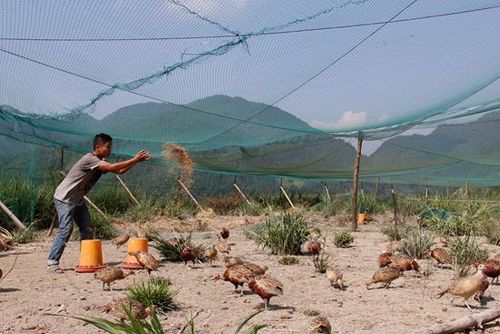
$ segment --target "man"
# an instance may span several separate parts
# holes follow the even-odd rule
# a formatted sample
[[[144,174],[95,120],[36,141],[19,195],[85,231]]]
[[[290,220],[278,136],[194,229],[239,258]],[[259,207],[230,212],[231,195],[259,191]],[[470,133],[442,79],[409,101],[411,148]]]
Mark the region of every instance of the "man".
[[[117,174],[122,174],[128,171],[135,165],[145,160],[149,160],[151,156],[147,151],[140,151],[132,158],[123,162],[111,163],[106,161],[112,150],[112,139],[109,135],[101,133],[95,136],[93,143],[93,152],[85,155],[74,165],[64,179],[56,189],[54,196],[55,207],[58,215],[59,223],[59,228],[48,257],[48,271],[56,273],[62,273],[63,271],[59,266],[59,261],[72,232],[73,226],[73,219],[79,228],[81,240],[93,238],[89,211],[84,201],[84,197],[91,189],[103,174],[109,172]]]

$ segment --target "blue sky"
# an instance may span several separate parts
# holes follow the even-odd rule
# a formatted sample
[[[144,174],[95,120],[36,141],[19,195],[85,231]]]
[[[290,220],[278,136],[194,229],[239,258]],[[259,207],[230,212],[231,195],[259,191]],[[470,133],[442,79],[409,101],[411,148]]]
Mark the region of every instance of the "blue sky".
[[[265,31],[313,30],[271,35],[257,35],[217,56],[208,56],[138,88],[135,92],[165,101],[182,104],[214,94],[240,96],[251,101],[274,104],[316,127],[332,132],[399,124],[445,112],[499,100],[500,86],[497,80],[500,75],[500,8],[439,17],[383,24],[413,1],[304,1],[217,0],[177,1],[199,15],[169,1],[76,1],[72,2],[12,1],[2,0],[0,12],[0,69],[0,104],[8,104],[26,112],[59,114],[88,103],[107,87],[97,82],[111,84],[132,82],[236,40],[234,33],[244,34]],[[401,20],[471,10],[500,5],[500,1],[421,0],[413,4],[394,19]],[[117,90],[113,94],[104,97],[86,111],[99,119],[123,106],[153,100]],[[76,41],[75,39],[158,38],[175,37],[180,39],[120,41]],[[340,29],[323,29],[330,26],[360,25]],[[66,41],[43,40],[22,40],[23,38],[42,39],[71,39]],[[291,24],[295,19],[309,18],[303,22]],[[178,38],[188,36],[201,38]]]

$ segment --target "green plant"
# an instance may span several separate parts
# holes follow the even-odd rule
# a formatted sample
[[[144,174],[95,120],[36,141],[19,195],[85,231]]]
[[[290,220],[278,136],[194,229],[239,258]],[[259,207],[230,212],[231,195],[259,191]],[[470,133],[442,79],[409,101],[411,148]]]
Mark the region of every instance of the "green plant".
[[[177,238],[172,238],[168,240],[164,239],[158,232],[154,232],[149,236],[153,242],[153,247],[157,249],[161,254],[163,259],[167,261],[174,262],[181,262],[182,260],[180,255],[182,250],[186,247],[190,247],[194,253],[199,255],[198,260],[203,261],[204,260],[203,256],[205,249],[203,245],[196,244],[192,242],[191,238],[191,234],[185,237],[181,236]]]
[[[163,208],[163,213],[167,216],[173,218],[184,219],[191,216],[195,215],[198,209],[194,204],[183,197],[179,196],[174,196],[168,200],[167,200]]]
[[[461,213],[448,216],[445,219],[435,215],[431,218],[430,227],[437,232],[441,234],[454,236],[471,235],[477,234],[480,230],[481,224],[491,218],[492,208],[488,204],[473,202],[467,204]]]
[[[433,237],[425,230],[419,227],[412,228],[408,228],[404,235],[404,241],[401,248],[402,253],[414,258],[421,259],[425,257],[433,244],[434,244]]]
[[[98,239],[109,240],[115,237],[116,233],[113,227],[112,222],[113,218],[109,217],[104,217],[100,214],[93,211],[95,210],[90,209],[90,213],[92,222],[92,226],[94,234],[94,238]]]
[[[464,237],[457,237],[452,240],[449,244],[450,252],[456,271],[459,276],[464,276],[468,273],[470,266],[473,262],[486,260],[488,257],[488,252],[485,250],[480,248],[480,244],[477,238],[473,236],[466,236]]]
[[[329,217],[337,215],[342,210],[345,205],[345,204],[342,199],[337,197],[331,198],[330,198],[324,194],[322,194],[319,198],[319,202],[312,207],[312,209],[322,213],[325,217]]]
[[[486,221],[481,225],[481,234],[485,236],[488,240],[489,243],[495,245],[500,245],[500,227],[498,223],[494,220],[490,219]]]
[[[14,243],[15,242],[21,244],[26,244],[37,240],[37,234],[35,228],[35,224],[34,222],[31,226],[23,230],[19,230],[19,229],[13,231],[12,235]]]
[[[129,206],[129,208],[122,214],[121,218],[126,221],[136,222],[139,221],[146,221],[150,220],[162,212],[162,206],[161,201],[150,198],[148,199],[143,199],[140,201],[140,205],[135,205]]]
[[[309,309],[305,309],[302,313],[306,316],[318,316],[322,313],[320,311],[316,310]]]
[[[343,248],[349,247],[352,242],[354,241],[354,236],[353,238],[352,234],[347,231],[343,231],[341,232],[337,232],[334,237],[334,243],[336,247]]]
[[[402,231],[401,227],[395,226],[391,224],[391,225],[382,226],[380,230],[383,234],[387,236],[390,241],[398,241],[402,239],[403,237],[404,231]]]
[[[272,254],[283,255],[292,255],[299,254],[301,244],[306,241],[309,234],[308,228],[304,218],[301,213],[291,212],[293,213],[287,213],[275,215],[268,217],[262,227],[257,232],[254,237],[256,242],[258,245],[271,250]]]
[[[215,213],[219,215],[226,215],[231,213],[235,211],[239,207],[246,203],[241,197],[238,193],[233,193],[227,196],[221,197],[208,197],[203,200],[204,207],[208,207],[214,210]]]
[[[358,211],[362,213],[375,214],[380,214],[386,212],[387,208],[384,202],[378,199],[373,196],[369,196],[368,195],[364,196],[360,196],[360,199],[358,205]]]
[[[174,302],[174,298],[177,292],[171,290],[171,282],[167,279],[160,277],[152,277],[149,281],[127,287],[126,294],[131,300],[135,300],[147,306],[156,306],[161,312],[165,312],[176,309],[177,307]]]
[[[327,270],[333,266],[330,256],[324,253],[319,254],[313,257],[313,262],[315,269],[315,271],[324,274]]]
[[[92,200],[98,207],[111,214],[122,213],[128,210],[128,208],[132,206],[129,196],[122,187],[118,185],[113,186],[109,185],[100,187],[92,192]]]
[[[282,256],[278,261],[279,264],[286,265],[292,265],[297,264],[299,263],[299,259],[297,257],[293,256]]]

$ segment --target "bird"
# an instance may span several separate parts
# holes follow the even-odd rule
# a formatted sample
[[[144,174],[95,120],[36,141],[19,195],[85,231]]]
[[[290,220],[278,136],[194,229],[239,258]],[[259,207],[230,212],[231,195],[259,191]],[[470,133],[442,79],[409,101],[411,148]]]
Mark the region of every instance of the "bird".
[[[439,247],[431,250],[429,253],[430,256],[437,261],[438,266],[442,264],[451,264],[452,260],[451,256],[447,253],[445,249]]]
[[[109,267],[98,271],[94,275],[95,278],[101,280],[103,283],[103,291],[105,287],[105,284],[107,284],[110,291],[112,291],[112,289],[110,285],[114,281],[123,279],[130,275],[132,275],[135,273],[132,271],[128,271],[124,272],[121,268],[115,267]]]
[[[224,241],[221,241],[215,245],[215,249],[216,248],[218,252],[228,254],[231,250],[231,245]]]
[[[331,285],[339,284],[337,285],[342,289],[344,289],[343,280],[343,275],[341,271],[337,268],[333,268],[326,271],[326,273],[327,278],[330,282],[330,286]]]
[[[2,278],[3,274],[3,272],[1,268],[0,270],[0,280]]]
[[[234,257],[224,256],[223,260],[225,264],[226,268],[232,267],[232,266],[240,264],[243,264],[244,262],[241,258],[237,257]]]
[[[262,266],[262,267],[256,264],[249,262],[244,262],[242,265],[251,271],[256,275],[264,275],[266,272],[268,268],[267,266]]]
[[[283,284],[278,280],[274,278],[267,276],[259,276],[251,279],[248,283],[249,289],[254,292],[262,298],[265,302],[265,309],[267,310],[269,307],[270,298],[275,297],[273,296],[283,295]]]
[[[406,257],[407,256],[401,257],[394,257],[393,255],[391,264],[389,264],[389,267],[397,269],[401,271],[402,272],[411,270],[415,270],[416,272],[420,272],[421,268],[417,262],[414,258]]]
[[[240,285],[241,286],[240,293],[243,296],[243,287],[244,283],[247,283],[250,279],[254,277],[255,275],[251,270],[242,265],[235,265],[228,268],[224,271],[223,275],[223,279],[231,283],[235,286],[235,293]]]
[[[402,272],[399,270],[395,268],[388,267],[384,267],[375,271],[375,272],[372,277],[372,279],[366,282],[366,288],[368,289],[369,285],[373,284],[374,283],[385,283],[382,288],[387,288],[392,282],[394,280],[401,276],[402,276]]]
[[[212,261],[216,260],[218,258],[217,255],[217,251],[214,246],[211,247],[205,250],[204,255],[206,259],[208,259],[210,266],[212,266]]]
[[[490,284],[486,276],[481,280],[481,286],[478,292],[475,294],[474,299],[478,301],[478,302],[482,304],[482,299],[484,296],[485,291],[487,290]]]
[[[131,315],[136,319],[141,320],[146,318],[154,311],[155,307],[147,307],[143,304],[135,300],[130,299],[127,297],[122,297],[124,298],[115,299],[110,302],[102,307],[103,312],[107,313],[111,313],[114,317],[121,321],[128,320],[128,316],[124,310],[130,311]]]
[[[322,246],[320,242],[316,240],[309,240],[302,243],[301,248],[301,253],[305,255],[316,255],[320,253]]]
[[[188,261],[192,261],[193,263],[193,269],[196,263],[195,262],[195,261],[198,257],[198,255],[193,251],[191,247],[187,246],[183,248],[180,254],[181,259],[184,261],[185,265],[186,265]]]
[[[229,231],[228,229],[224,227],[220,232],[220,234],[219,234],[222,239],[227,240],[229,236]]]
[[[483,289],[483,279],[487,277],[483,272],[484,268],[485,268],[483,264],[479,264],[475,273],[466,277],[462,277],[454,280],[449,286],[449,287],[438,294],[438,298],[440,298],[445,294],[450,294],[456,296],[460,296],[464,298],[465,304],[472,313],[472,310],[468,303],[468,299],[476,293]]]
[[[485,261],[478,263],[478,262],[473,263],[472,266],[478,268],[478,264],[482,264],[484,267],[483,271],[486,276],[492,278],[491,284],[493,284],[496,279],[498,283],[498,278],[500,274],[500,261],[494,260],[485,260]]]
[[[149,276],[151,272],[152,271],[156,271],[158,267],[158,261],[153,256],[146,252],[140,251],[131,251],[133,252],[128,252],[128,254],[135,257],[139,263],[140,264],[147,270],[148,274]]]
[[[381,252],[383,253],[379,254],[378,259],[379,267],[381,268],[387,266],[392,262],[391,257],[394,254],[391,252],[387,251],[385,252]]]
[[[129,239],[131,235],[131,233],[129,229],[122,234],[111,240],[112,243],[116,245],[117,249],[122,245],[126,243]]]
[[[312,320],[312,327],[310,332],[308,333],[313,334],[331,334],[332,329],[329,321],[326,317],[322,316],[319,316]]]

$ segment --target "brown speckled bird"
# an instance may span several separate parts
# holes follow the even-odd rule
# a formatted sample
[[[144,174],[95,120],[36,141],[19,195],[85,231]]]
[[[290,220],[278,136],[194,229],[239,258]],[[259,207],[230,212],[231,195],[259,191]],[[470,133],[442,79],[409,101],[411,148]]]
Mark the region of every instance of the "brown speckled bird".
[[[231,250],[231,245],[224,241],[221,241],[215,245],[215,249],[216,248],[218,252],[228,254]]]
[[[319,316],[314,319],[313,318],[310,334],[331,334],[332,329],[330,323],[326,317],[322,316]]]
[[[226,268],[233,267],[231,266],[242,264],[245,262],[240,258],[238,257],[234,257],[224,256],[223,260],[225,264]]]
[[[481,286],[478,292],[475,294],[474,299],[481,303],[482,304],[483,304],[482,297],[483,299],[484,295],[485,292],[488,288],[490,284],[486,276],[481,281]]]
[[[249,289],[254,292],[262,298],[265,302],[265,309],[267,310],[269,307],[270,298],[275,297],[273,296],[283,295],[283,284],[278,280],[274,278],[267,276],[256,277],[251,279],[248,283]]]
[[[392,252],[386,251],[387,252],[382,252],[378,257],[378,259],[379,267],[383,267],[387,266],[392,262],[391,257],[393,254]]]
[[[264,275],[266,272],[268,268],[267,266],[260,266],[256,264],[248,262],[244,262],[243,265],[245,267],[250,270],[256,275]]]
[[[372,279],[367,282],[366,281],[366,286],[367,290],[369,286],[370,285],[374,283],[385,283],[382,288],[387,288],[392,282],[394,280],[401,276],[402,276],[402,272],[399,270],[395,268],[388,267],[384,267],[379,269],[373,274]]]
[[[421,269],[419,265],[416,261],[416,260],[410,257],[393,257],[395,256],[391,257],[392,261],[389,265],[389,267],[397,269],[401,271],[401,272],[413,270],[419,273]]]
[[[447,264],[451,264],[452,260],[451,256],[447,253],[445,249],[441,248],[438,247],[433,249],[429,252],[430,256],[437,261],[437,265]]]
[[[129,229],[122,234],[111,240],[112,243],[116,245],[117,249],[122,245],[126,243],[129,239],[131,235],[131,233]]]
[[[231,283],[235,286],[235,293],[240,285],[241,286],[240,293],[243,296],[243,287],[244,283],[247,283],[250,279],[254,277],[255,275],[251,270],[242,265],[235,265],[226,269],[223,274],[223,279]]]
[[[211,247],[206,249],[204,253],[205,258],[208,260],[210,266],[212,266],[212,263],[213,261],[218,259],[217,252],[217,251],[214,246]]]
[[[141,251],[134,251],[132,252],[128,252],[128,254],[135,257],[139,263],[140,264],[147,270],[148,274],[149,276],[151,272],[152,271],[156,271],[158,267],[158,262],[153,256],[148,253]]]
[[[473,263],[473,267],[478,268],[478,265],[481,264],[484,266],[483,271],[486,276],[492,278],[491,284],[492,282],[492,285],[496,279],[498,283],[498,278],[500,275],[500,261],[494,260],[485,260],[485,261],[478,263]]]
[[[102,311],[106,313],[112,314],[115,318],[121,321],[124,321],[128,319],[128,317],[124,310],[124,308],[130,311],[132,315],[135,319],[141,320],[146,318],[150,315],[154,308],[155,307],[147,307],[141,303],[134,300],[130,300],[127,296],[119,299],[115,299],[110,302],[102,307]]]
[[[484,265],[480,264],[476,273],[468,276],[459,278],[453,281],[448,288],[438,294],[438,298],[442,297],[446,293],[457,296],[460,296],[464,298],[465,304],[470,311],[472,310],[468,303],[468,299],[476,293],[483,289],[484,285],[483,280],[486,276],[483,271]]]
[[[305,255],[315,255],[319,254],[322,248],[322,246],[320,242],[316,240],[309,240],[302,243],[301,248],[301,253]]]
[[[228,229],[224,227],[220,232],[220,236],[222,239],[227,240],[229,236],[229,231]]]
[[[335,285],[336,284],[341,288],[339,289],[344,289],[343,280],[343,275],[341,271],[337,268],[333,268],[326,271],[326,273],[327,278],[330,282],[331,286]]]
[[[195,267],[196,263],[195,261],[198,257],[191,247],[187,246],[185,247],[184,247],[180,254],[181,259],[184,261],[185,265],[186,265],[188,261],[192,261],[193,265],[193,269]]]
[[[103,283],[103,291],[104,289],[106,284],[107,284],[110,291],[112,291],[112,289],[110,285],[114,281],[123,279],[130,275],[131,275],[135,274],[133,273],[135,272],[129,271],[124,272],[121,268],[115,267],[110,267],[102,269],[94,274],[94,277],[102,281]]]

